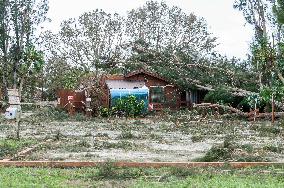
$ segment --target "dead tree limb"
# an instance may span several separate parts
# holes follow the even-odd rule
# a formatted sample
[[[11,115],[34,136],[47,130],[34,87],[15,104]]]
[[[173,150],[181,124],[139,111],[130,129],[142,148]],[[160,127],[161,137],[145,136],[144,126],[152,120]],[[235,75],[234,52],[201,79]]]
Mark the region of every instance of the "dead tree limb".
[[[230,111],[237,114],[241,116],[248,117],[248,113],[243,112],[238,109],[228,106],[224,105],[216,104],[206,103],[202,103],[200,104],[196,104],[192,107],[195,108],[210,108],[212,109],[216,108],[220,109],[219,108]]]

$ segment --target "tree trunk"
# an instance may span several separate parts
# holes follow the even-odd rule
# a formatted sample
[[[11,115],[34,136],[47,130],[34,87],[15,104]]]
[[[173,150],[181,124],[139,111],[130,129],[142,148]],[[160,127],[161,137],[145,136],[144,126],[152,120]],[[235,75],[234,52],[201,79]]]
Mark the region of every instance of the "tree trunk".
[[[13,69],[13,88],[16,89],[17,87],[17,64],[18,63],[14,62]]]
[[[8,87],[7,78],[6,80],[7,72],[7,58],[5,53],[4,52],[3,63],[3,67],[2,71],[3,69],[2,78],[2,83],[3,87],[2,89],[4,97],[4,100],[8,100],[8,93],[7,91]]]
[[[19,88],[19,96],[21,102],[22,92],[25,79],[25,77],[22,77],[20,81]]]

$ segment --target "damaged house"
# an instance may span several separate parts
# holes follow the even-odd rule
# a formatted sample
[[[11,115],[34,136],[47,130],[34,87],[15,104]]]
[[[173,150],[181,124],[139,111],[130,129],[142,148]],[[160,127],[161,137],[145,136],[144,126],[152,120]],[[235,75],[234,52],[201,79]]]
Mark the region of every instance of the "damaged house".
[[[138,100],[143,100],[147,106],[149,110],[161,110],[165,108],[175,109],[179,109],[183,107],[190,107],[194,103],[201,103],[203,99],[207,92],[206,90],[201,90],[183,91],[175,85],[168,81],[166,79],[155,73],[151,73],[143,69],[136,71],[123,75],[113,75],[103,76],[101,82],[103,90],[105,94],[102,98],[102,103],[104,107],[111,107],[114,103],[115,99],[131,95],[137,96]]]

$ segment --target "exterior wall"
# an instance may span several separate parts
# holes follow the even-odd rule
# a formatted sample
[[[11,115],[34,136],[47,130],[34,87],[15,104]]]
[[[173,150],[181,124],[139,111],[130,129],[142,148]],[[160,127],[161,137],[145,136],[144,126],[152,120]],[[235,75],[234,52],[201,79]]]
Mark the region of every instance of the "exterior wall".
[[[180,94],[177,88],[164,80],[157,78],[156,77],[141,73],[142,74],[138,74],[129,78],[126,79],[128,80],[135,81],[139,80],[140,81],[145,81],[146,85],[150,90],[149,103],[153,104],[153,109],[156,110],[160,110],[164,108],[169,108],[176,109],[180,108]],[[165,101],[164,103],[153,103],[151,97],[152,93],[151,92],[151,87],[153,87],[154,86],[162,86],[164,87]]]
[[[109,107],[110,104],[109,91],[105,83],[105,80],[120,80],[122,79],[130,81],[145,81],[146,85],[150,90],[150,94],[149,103],[152,103],[151,96],[151,87],[156,86],[160,86],[164,87],[165,97],[165,103],[153,103],[154,109],[155,110],[160,110],[164,108],[168,108],[178,109],[180,106],[180,93],[177,87],[172,85],[170,85],[170,83],[166,81],[147,74],[141,73],[128,77],[121,77],[117,75],[116,76],[112,76],[109,78],[105,78],[104,82],[102,86],[104,91],[107,95],[106,94],[107,97],[101,100],[103,100],[104,107]]]
[[[149,104],[153,104],[154,110],[160,110],[164,108],[178,109],[182,107],[186,108],[190,108],[191,107],[193,103],[199,103],[203,102],[204,97],[207,92],[208,91],[193,90],[181,92],[177,87],[162,79],[144,73],[140,73],[127,77],[125,77],[121,75],[112,75],[109,77],[104,77],[102,81],[101,80],[103,90],[106,95],[102,98],[103,106],[105,107],[109,107],[110,103],[109,90],[105,82],[107,80],[117,80],[140,81],[145,81],[146,85],[150,90],[149,97]],[[160,86],[164,87],[165,101],[164,103],[153,103],[151,97],[151,88],[155,87],[156,86]]]
[[[145,81],[146,85],[146,86],[150,88],[152,86],[165,86],[169,84],[169,83],[165,81],[154,77],[149,75],[144,74],[140,73],[142,74],[138,74],[128,78],[126,78],[126,80],[133,81]]]
[[[85,102],[86,100],[85,92],[76,92],[72,90],[63,89],[58,92],[58,96],[60,97],[60,101],[59,106],[61,108],[65,108],[66,110],[68,105],[67,105],[69,101],[68,100],[68,96],[73,96],[74,98],[75,99],[71,101],[73,105],[74,105],[76,110],[82,111],[84,109],[84,105],[81,101]]]
[[[164,108],[178,109],[182,107],[186,108],[190,108],[191,107],[193,103],[202,103],[204,98],[204,97],[208,91],[198,90],[191,90],[186,92],[186,91],[183,92],[179,90],[176,86],[172,85],[168,82],[161,78],[150,75],[152,74],[148,74],[141,72],[143,73],[134,74],[127,77],[125,77],[122,75],[116,75],[106,76],[101,79],[101,84],[103,92],[106,95],[101,96],[102,103],[104,107],[109,107],[110,105],[110,94],[109,89],[106,84],[106,80],[116,80],[139,81],[145,81],[146,85],[150,90],[149,97],[149,104],[153,104],[154,110],[160,110]],[[151,94],[151,88],[155,87],[156,86],[160,86],[164,88],[165,103],[153,103],[152,101]]]

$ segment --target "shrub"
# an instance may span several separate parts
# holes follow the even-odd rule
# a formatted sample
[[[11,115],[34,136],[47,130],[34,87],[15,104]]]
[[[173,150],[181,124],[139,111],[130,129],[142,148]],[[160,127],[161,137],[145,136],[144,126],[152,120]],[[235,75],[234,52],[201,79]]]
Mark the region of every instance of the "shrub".
[[[217,103],[222,104],[233,105],[237,104],[237,98],[234,96],[232,94],[229,90],[223,87],[218,87],[220,88],[217,88],[213,91],[209,91],[211,92],[207,93],[204,99],[205,102]]]
[[[232,135],[227,135],[225,138],[222,146],[215,146],[210,149],[205,155],[204,157],[197,159],[197,161],[207,162],[224,161],[231,159],[232,159],[232,154],[236,146],[236,144],[234,140],[234,136]]]
[[[145,104],[143,100],[139,101],[138,101],[136,97],[132,95],[130,95],[125,98],[117,99],[113,108],[112,109],[112,113],[114,114],[123,115],[127,117],[136,117],[143,114],[145,108]]]
[[[103,117],[107,117],[111,116],[112,112],[111,114],[111,109],[103,107],[103,108],[100,109],[100,115]]]
[[[197,159],[198,163],[199,161],[202,162],[210,162],[221,161],[225,161],[231,158],[231,151],[232,153],[231,149],[227,148],[217,147],[212,147],[206,154],[204,157]]]

